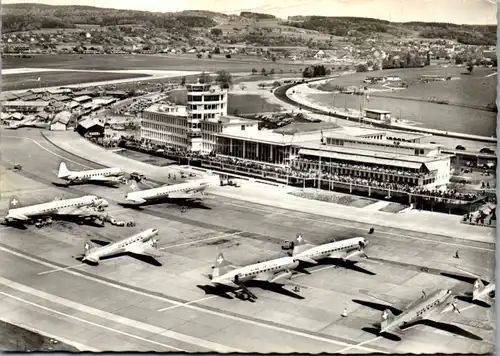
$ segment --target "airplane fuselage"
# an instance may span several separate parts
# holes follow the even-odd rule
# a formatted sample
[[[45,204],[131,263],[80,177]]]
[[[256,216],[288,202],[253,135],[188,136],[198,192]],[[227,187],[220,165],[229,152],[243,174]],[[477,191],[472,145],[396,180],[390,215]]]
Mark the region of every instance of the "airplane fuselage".
[[[110,181],[118,181],[117,178],[123,176],[125,173],[118,168],[110,168],[106,169],[91,170],[80,172],[72,172],[68,175],[60,177],[65,180],[72,181],[90,181],[95,180],[99,177],[109,178]]]
[[[208,187],[208,183],[204,182],[189,182],[187,183],[183,183],[170,186],[165,186],[134,192],[128,193],[126,197],[126,201],[136,202],[140,203],[145,202],[168,198],[175,198],[176,195],[193,194],[204,192]]]
[[[8,215],[6,216],[6,220],[26,220],[26,218],[34,218],[54,215],[59,213],[65,209],[74,209],[92,205],[99,206],[107,206],[108,204],[104,199],[100,199],[96,196],[84,196],[84,197],[60,200],[56,200],[51,202],[33,205],[19,208],[9,209]]]
[[[140,243],[145,243],[152,239],[154,236],[158,235],[158,230],[153,228],[152,228],[132,236],[102,247],[97,248],[87,254],[84,258],[84,260],[88,260],[94,262],[98,262],[102,258],[112,256],[121,253],[127,252],[127,247],[133,244]]]
[[[298,261],[291,257],[285,257],[273,260],[259,263],[243,267],[238,268],[216,278],[212,279],[212,282],[217,283],[230,282],[234,281],[235,277],[238,276],[238,280],[242,282],[251,280],[257,277],[261,273],[278,273],[282,271],[295,269],[299,263]]]
[[[327,257],[333,254],[340,254],[344,252],[346,253],[360,249],[359,248],[359,241],[365,242],[364,238],[354,238],[346,240],[339,241],[312,247],[293,256],[297,258],[304,257],[310,258],[316,261]]]
[[[425,319],[436,311],[437,308],[447,301],[451,295],[451,291],[447,290],[438,290],[428,295],[424,296],[408,305],[400,315],[394,317],[394,319],[380,330],[383,332],[398,328],[404,326],[404,325],[417,320]]]

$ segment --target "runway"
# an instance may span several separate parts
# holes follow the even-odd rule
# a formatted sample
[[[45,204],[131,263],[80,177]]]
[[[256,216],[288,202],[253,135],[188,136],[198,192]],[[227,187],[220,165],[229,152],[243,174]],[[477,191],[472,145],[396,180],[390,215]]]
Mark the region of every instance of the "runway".
[[[2,175],[0,208],[4,214],[10,196],[16,195],[26,204],[51,200],[54,196],[73,197],[94,193],[111,201],[108,211],[119,220],[135,220],[138,226],[131,228],[83,226],[59,222],[41,229],[30,227],[26,231],[5,227],[0,235],[0,286],[2,310],[10,318],[98,350],[122,351],[255,352],[354,353],[429,352],[492,353],[494,309],[467,308],[460,314],[445,315],[442,321],[459,321],[464,329],[482,337],[485,341],[477,341],[421,326],[408,330],[402,341],[396,342],[375,336],[361,329],[380,321],[380,313],[352,302],[354,298],[370,300],[362,291],[367,290],[403,300],[420,297],[422,289],[447,288],[469,289],[471,285],[440,276],[439,271],[457,271],[454,266],[483,274],[494,269],[494,248],[492,244],[459,240],[388,228],[378,228],[372,236],[367,234],[370,226],[347,220],[332,219],[228,199],[216,196],[205,203],[206,209],[189,209],[184,215],[176,204],[161,204],[137,210],[123,208],[115,204],[124,197],[124,190],[92,185],[79,185],[69,188],[53,186],[59,162],[64,158],[69,169],[82,170],[96,165],[58,149],[43,139],[37,130],[31,129],[8,134],[31,137],[38,142],[14,138],[2,138],[0,168]],[[298,274],[294,280],[309,287],[298,292],[300,298],[261,289],[252,290],[260,298],[254,303],[208,295],[196,286],[208,283],[203,274],[209,272],[219,250],[234,264],[243,265],[285,255],[280,248],[284,239],[293,239],[297,231],[314,243],[363,235],[371,242],[366,251],[370,258],[359,262],[359,266],[377,274],[372,275],[327,265],[312,267],[309,274]],[[156,267],[126,256],[107,260],[94,267],[79,264],[72,256],[82,253],[84,241],[88,239],[115,240],[151,227],[159,228],[160,246],[166,255],[159,260],[164,266]],[[17,173],[7,169],[18,162],[24,168]],[[344,307],[350,312],[347,318],[340,317]],[[460,260],[452,258],[458,248],[460,252]]]

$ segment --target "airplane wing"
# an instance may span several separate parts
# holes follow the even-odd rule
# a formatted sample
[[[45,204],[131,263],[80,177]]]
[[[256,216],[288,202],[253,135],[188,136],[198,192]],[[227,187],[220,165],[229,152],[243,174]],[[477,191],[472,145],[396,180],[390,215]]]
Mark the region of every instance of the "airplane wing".
[[[10,219],[18,221],[28,221],[30,218],[23,214],[13,214],[15,215],[9,214],[8,217],[8,219]]]
[[[119,180],[118,178],[114,177],[96,176],[94,177],[92,177],[93,182],[94,181],[101,182],[118,182]]]
[[[317,264],[318,262],[306,256],[301,256],[303,257],[293,257],[302,262],[304,262],[310,264]]]
[[[389,295],[378,293],[373,292],[368,290],[360,289],[359,292],[378,300],[383,302],[389,305],[392,309],[401,310],[406,306],[414,302],[414,300],[398,298]]]
[[[161,257],[162,255],[160,251],[153,247],[149,245],[145,244],[132,244],[134,245],[129,245],[126,249],[126,251],[135,254],[144,255],[152,257]]]
[[[57,215],[65,215],[69,216],[88,217],[96,217],[100,218],[104,216],[105,215],[99,212],[98,212],[92,208],[86,207],[83,207],[79,208],[67,208],[61,209],[54,214]]]

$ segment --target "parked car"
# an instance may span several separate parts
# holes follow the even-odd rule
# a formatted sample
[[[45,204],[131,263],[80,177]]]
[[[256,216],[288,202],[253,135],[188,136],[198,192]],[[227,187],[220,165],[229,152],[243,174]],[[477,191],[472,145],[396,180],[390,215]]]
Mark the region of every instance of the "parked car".
[[[143,174],[136,172],[134,172],[130,174],[130,178],[137,181],[138,182],[144,179],[146,179],[147,178]]]

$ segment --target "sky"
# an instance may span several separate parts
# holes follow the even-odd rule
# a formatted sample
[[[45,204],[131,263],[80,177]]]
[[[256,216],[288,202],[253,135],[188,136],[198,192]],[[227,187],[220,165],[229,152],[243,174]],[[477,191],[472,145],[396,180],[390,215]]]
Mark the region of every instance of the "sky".
[[[139,1],[135,0],[3,0],[2,4],[17,3],[41,3],[51,5],[85,5],[109,8],[139,10],[161,12],[172,12],[186,10],[207,10],[229,14],[237,14],[242,11],[248,11],[268,13],[285,19],[289,16],[302,15],[371,17],[396,22],[423,21],[428,22],[448,22],[462,24],[497,24],[496,14],[497,4],[495,0],[143,0]]]

